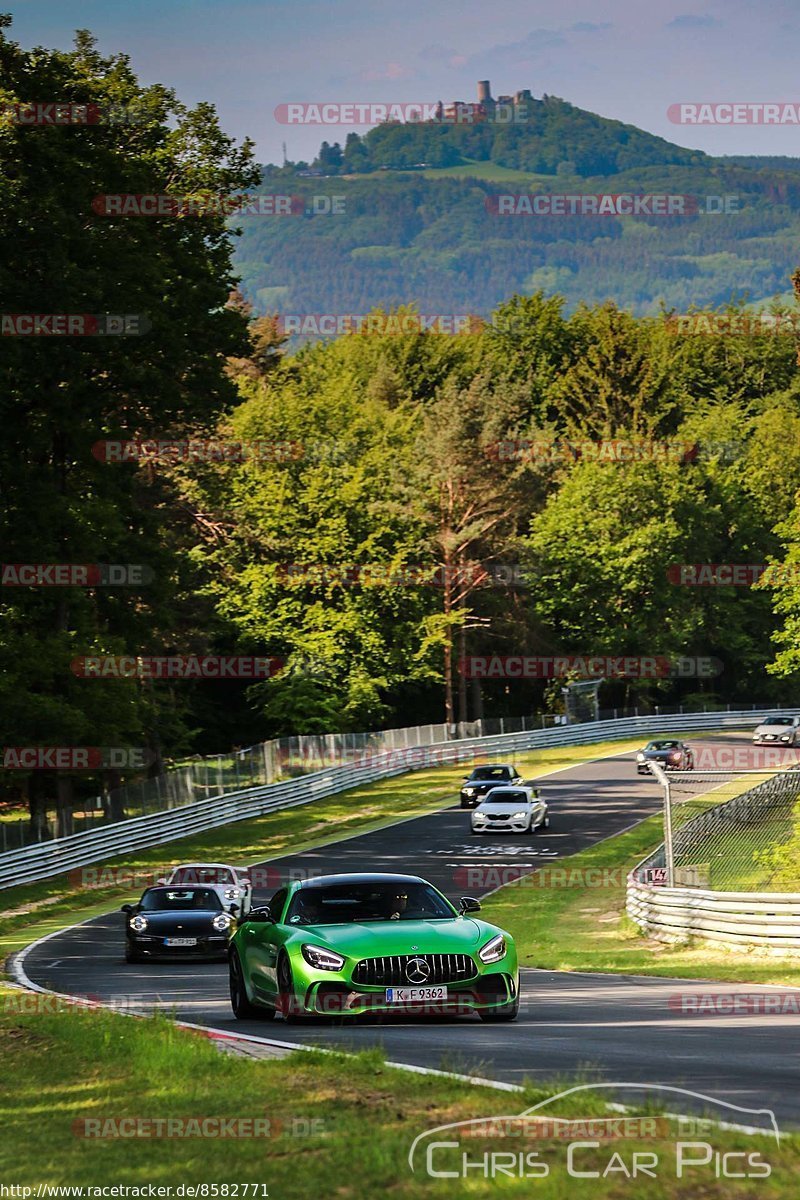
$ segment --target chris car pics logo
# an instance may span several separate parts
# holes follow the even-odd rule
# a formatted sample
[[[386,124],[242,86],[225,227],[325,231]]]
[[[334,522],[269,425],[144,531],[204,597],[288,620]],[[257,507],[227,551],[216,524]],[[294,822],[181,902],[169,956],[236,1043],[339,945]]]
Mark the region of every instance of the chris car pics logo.
[[[631,1196],[649,1180],[680,1180],[697,1195],[719,1181],[733,1179],[764,1180],[772,1174],[771,1158],[780,1145],[780,1134],[773,1110],[747,1108],[704,1094],[669,1085],[634,1082],[602,1082],[574,1086],[519,1113],[486,1116],[438,1126],[418,1135],[411,1144],[407,1160],[411,1173],[433,1179],[487,1180],[556,1178],[632,1182]],[[551,1107],[564,1100],[574,1109],[578,1095],[610,1091],[609,1100],[625,1095],[625,1112],[614,1111],[595,1096],[593,1107],[603,1109],[601,1115],[555,1116]],[[627,1097],[641,1093],[649,1112],[639,1116]],[[665,1109],[661,1115],[652,1115],[653,1103]],[[676,1114],[676,1104],[690,1111]],[[742,1140],[742,1134],[752,1139],[750,1146]]]

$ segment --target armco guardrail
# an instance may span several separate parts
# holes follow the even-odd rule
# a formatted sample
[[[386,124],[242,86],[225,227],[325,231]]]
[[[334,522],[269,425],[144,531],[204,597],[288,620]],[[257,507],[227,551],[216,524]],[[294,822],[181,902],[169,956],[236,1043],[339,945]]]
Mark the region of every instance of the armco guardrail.
[[[464,762],[478,755],[510,755],[518,751],[572,745],[584,745],[647,734],[741,727],[743,723],[752,725],[773,709],[696,713],[668,716],[644,716],[438,743],[386,754],[386,763],[334,767],[288,781],[246,789],[153,814],[111,824],[69,837],[56,839],[0,855],[0,889],[47,878],[109,858],[159,845],[236,821],[311,802],[367,783],[431,765]]]
[[[800,950],[800,893],[721,891],[685,886],[669,887],[645,878],[647,872],[666,871],[665,847],[661,845],[631,872],[627,885],[627,911],[630,918],[653,939],[669,943],[682,943],[695,936],[707,941],[745,946],[766,946],[778,953],[794,953]],[[764,781],[745,792],[692,818],[676,832],[672,841],[676,875],[682,860],[701,857],[708,851],[695,852],[702,838],[730,836],[732,831],[764,822],[778,811],[789,817],[800,796],[800,780],[797,768],[793,767]]]
[[[628,881],[627,910],[632,920],[656,940],[671,943],[685,942],[691,937],[698,937],[708,941],[745,946],[768,946],[778,954],[800,952],[800,893],[756,893],[716,892],[691,888],[670,888],[641,884],[632,875]]]

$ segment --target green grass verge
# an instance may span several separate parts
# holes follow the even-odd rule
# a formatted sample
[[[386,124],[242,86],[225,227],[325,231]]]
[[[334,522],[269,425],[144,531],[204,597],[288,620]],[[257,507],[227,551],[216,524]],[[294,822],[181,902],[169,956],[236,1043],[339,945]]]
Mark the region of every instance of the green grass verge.
[[[159,1018],[136,1020],[111,1013],[70,1010],[29,1015],[15,1011],[19,994],[0,989],[0,1024],[4,1085],[0,1098],[0,1179],[6,1185],[173,1187],[202,1184],[219,1187],[197,1194],[224,1197],[221,1185],[261,1184],[271,1200],[316,1200],[322,1194],[345,1200],[383,1200],[387,1195],[405,1200],[433,1194],[446,1200],[501,1194],[559,1200],[565,1195],[610,1200],[625,1196],[730,1198],[771,1197],[794,1196],[800,1159],[800,1137],[788,1135],[777,1149],[774,1139],[716,1130],[702,1135],[717,1150],[756,1153],[772,1167],[769,1179],[716,1179],[713,1163],[678,1181],[675,1176],[674,1124],[662,1119],[666,1136],[656,1141],[618,1140],[580,1151],[578,1170],[603,1172],[614,1154],[630,1164],[635,1150],[658,1154],[658,1178],[626,1180],[618,1167],[604,1178],[573,1179],[567,1173],[567,1148],[563,1141],[473,1137],[461,1144],[473,1163],[488,1153],[536,1153],[549,1172],[545,1178],[483,1177],[474,1167],[465,1178],[431,1179],[422,1154],[415,1174],[410,1171],[407,1154],[415,1137],[448,1122],[516,1114],[569,1086],[567,1082],[526,1088],[525,1094],[504,1093],[445,1078],[390,1069],[377,1051],[345,1056],[300,1051],[285,1059],[252,1060],[220,1053],[212,1044]],[[608,1096],[595,1092],[558,1101],[547,1113],[582,1119],[607,1115]],[[172,1118],[184,1131],[213,1132],[219,1118],[261,1124],[228,1126],[229,1136],[174,1137],[133,1136]],[[433,1166],[448,1169],[460,1162],[460,1154],[443,1160],[440,1152]],[[259,1136],[230,1136],[230,1129],[254,1133]]]
[[[758,951],[713,948],[700,941],[691,941],[684,946],[671,947],[644,936],[625,914],[627,872],[664,840],[661,817],[655,815],[627,831],[546,869],[508,884],[483,902],[485,918],[509,931],[516,940],[522,966],[556,970],[598,972],[800,986],[800,964],[797,959],[767,957]]]
[[[508,168],[492,162],[473,160],[457,166],[438,168],[427,168],[413,172],[432,179],[441,178],[477,179],[484,181],[532,186],[536,184],[543,184],[553,190],[555,185],[574,184],[578,177],[557,177],[551,174],[527,172],[522,170]]]
[[[181,861],[222,861],[245,865],[316,847],[401,820],[437,810],[457,800],[457,788],[470,766],[449,765],[410,773],[359,787],[306,805],[242,821],[156,847],[96,864],[97,868],[147,875]],[[59,876],[34,884],[2,890],[4,916],[0,918],[0,959],[39,936],[57,929],[66,915],[73,922],[95,915],[133,897],[130,884],[93,889],[82,888],[80,874]],[[638,740],[525,752],[512,758],[524,775],[533,777],[609,754],[623,753],[639,746]]]

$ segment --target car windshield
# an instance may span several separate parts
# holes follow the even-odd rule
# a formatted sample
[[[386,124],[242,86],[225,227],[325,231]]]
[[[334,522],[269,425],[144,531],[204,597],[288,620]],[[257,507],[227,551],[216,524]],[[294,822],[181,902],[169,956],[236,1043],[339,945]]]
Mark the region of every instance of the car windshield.
[[[140,910],[144,912],[186,910],[219,911],[223,909],[218,894],[209,888],[160,888],[145,892],[140,902]]]
[[[793,724],[793,718],[789,717],[777,717],[775,718],[768,718],[762,723],[765,725],[773,725],[784,726]]]
[[[506,767],[481,767],[473,770],[470,779],[474,781],[507,780],[512,777],[511,769]]]
[[[202,884],[231,884],[235,882],[233,872],[229,869],[222,867],[187,866],[175,870],[170,880],[171,884],[187,886]]]
[[[524,791],[511,789],[493,789],[487,796],[483,802],[486,805],[498,804],[507,805],[511,803],[517,804],[528,802],[528,796]]]
[[[665,741],[653,741],[647,744],[646,750],[654,750],[658,751],[663,750],[679,749],[679,743],[675,741]]]
[[[286,923],[294,925],[316,925],[345,924],[393,920],[454,919],[454,911],[430,885],[422,882],[354,882],[347,884],[336,884],[299,889],[293,897],[286,918]]]

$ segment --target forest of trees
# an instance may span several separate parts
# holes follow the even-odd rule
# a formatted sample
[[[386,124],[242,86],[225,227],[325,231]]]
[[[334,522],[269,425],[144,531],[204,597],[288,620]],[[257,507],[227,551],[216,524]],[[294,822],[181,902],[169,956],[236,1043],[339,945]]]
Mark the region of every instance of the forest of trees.
[[[466,655],[604,654],[714,657],[722,668],[712,679],[613,680],[603,684],[603,704],[793,701],[800,665],[800,516],[800,386],[793,312],[769,330],[754,327],[740,308],[701,331],[686,330],[665,314],[637,318],[612,302],[567,306],[555,287],[507,297],[484,325],[458,335],[423,331],[354,333],[290,353],[275,317],[256,314],[236,285],[230,231],[222,215],[115,221],[92,215],[92,198],[103,192],[226,194],[255,189],[260,179],[249,144],[238,146],[220,130],[212,107],[184,108],[167,88],[140,86],[124,58],[104,59],[86,34],[71,52],[25,52],[0,31],[1,101],[26,100],[34,74],[41,94],[137,108],[134,127],[0,129],[0,282],[4,313],[136,312],[148,316],[150,332],[136,339],[3,338],[0,540],[5,563],[137,563],[151,581],[138,587],[3,587],[0,593],[0,692],[4,745],[147,745],[156,771],[168,756],[214,752],[286,732],[353,730],[471,717],[551,712],[560,681],[491,681],[469,690],[458,662]],[[285,664],[275,678],[255,683],[80,679],[70,667],[82,655],[270,655]],[[772,562],[790,566],[773,587],[682,586],[674,581],[676,564]],[[4,795],[26,788],[34,811],[97,781],[44,772],[3,773]],[[240,446],[237,452],[104,460],[97,443],[154,440]],[[449,225],[433,223],[414,189],[397,188],[378,221],[419,222],[440,249]],[[608,439],[652,448],[631,461],[595,455],[590,448]],[[484,260],[501,287],[504,257],[484,248]],[[267,266],[271,279],[287,269],[278,248]],[[395,307],[394,320],[413,324],[414,307]],[[781,281],[787,290],[793,263],[787,246]],[[305,311],[321,311],[319,297],[308,292]],[[460,295],[443,312],[464,311]]]

